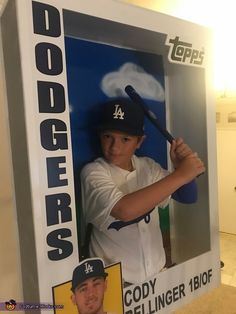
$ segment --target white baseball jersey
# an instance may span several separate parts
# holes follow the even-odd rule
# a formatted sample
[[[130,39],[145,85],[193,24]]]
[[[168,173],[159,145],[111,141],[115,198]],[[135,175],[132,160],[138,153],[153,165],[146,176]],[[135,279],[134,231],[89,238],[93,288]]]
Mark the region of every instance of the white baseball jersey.
[[[151,159],[146,157],[138,157],[134,155],[132,159],[134,170],[130,172],[108,163],[102,158],[98,158],[93,162],[86,165],[81,172],[82,198],[82,205],[86,222],[93,224],[93,230],[90,245],[90,255],[102,258],[106,264],[110,264],[118,262],[122,262],[122,273],[124,281],[131,283],[141,283],[151,276],[158,273],[165,265],[165,255],[159,221],[158,207],[164,207],[168,205],[169,198],[160,204],[147,216],[139,222],[124,226],[123,227],[121,222],[110,215],[112,209],[117,202],[126,194],[133,192],[158,181],[170,173],[163,169],[160,165]]]

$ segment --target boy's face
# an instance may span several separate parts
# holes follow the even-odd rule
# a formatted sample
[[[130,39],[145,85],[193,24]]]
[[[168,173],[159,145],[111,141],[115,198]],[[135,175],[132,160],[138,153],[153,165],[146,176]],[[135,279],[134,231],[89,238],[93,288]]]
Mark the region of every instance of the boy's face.
[[[130,135],[120,131],[106,130],[100,134],[101,146],[104,158],[106,159],[106,161],[119,167],[126,170],[131,170],[132,165],[131,160],[132,155],[135,153],[136,149],[140,147],[144,139],[144,136],[136,136]]]

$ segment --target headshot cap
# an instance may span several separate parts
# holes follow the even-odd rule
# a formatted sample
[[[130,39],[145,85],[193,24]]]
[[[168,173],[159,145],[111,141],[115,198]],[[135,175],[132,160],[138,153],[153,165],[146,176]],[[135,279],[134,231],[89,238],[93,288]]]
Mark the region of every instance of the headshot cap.
[[[89,258],[80,262],[76,268],[74,269],[72,277],[72,286],[71,290],[74,291],[75,288],[86,280],[93,277],[102,277],[106,278],[108,274],[105,272],[104,267],[104,263],[102,259],[100,258]]]
[[[118,98],[107,102],[101,105],[102,106],[101,111],[101,122],[98,128],[99,131],[112,130],[122,131],[123,132],[132,135],[140,136],[144,135],[144,111],[140,106],[135,104],[131,101],[125,98]]]

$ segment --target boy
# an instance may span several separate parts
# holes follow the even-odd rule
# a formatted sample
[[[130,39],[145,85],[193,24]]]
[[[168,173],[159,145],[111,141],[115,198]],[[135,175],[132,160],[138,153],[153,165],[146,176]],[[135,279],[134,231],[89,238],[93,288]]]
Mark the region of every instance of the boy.
[[[102,257],[106,264],[121,261],[123,278],[126,283],[138,284],[161,271],[165,264],[165,255],[159,221],[158,207],[165,207],[168,203],[171,195],[183,195],[194,183],[190,183],[194,178],[205,171],[204,165],[198,157],[181,138],[174,140],[170,149],[170,157],[174,167],[174,171],[170,173],[153,160],[147,157],[136,157],[135,152],[142,144],[145,138],[144,133],[144,114],[142,109],[133,103],[124,99],[116,99],[103,106],[102,115],[102,122],[99,128],[103,158],[99,158],[85,166],[81,173],[82,197],[82,205],[86,222],[91,223],[93,227],[90,244],[90,255]],[[193,195],[194,202],[197,195]]]

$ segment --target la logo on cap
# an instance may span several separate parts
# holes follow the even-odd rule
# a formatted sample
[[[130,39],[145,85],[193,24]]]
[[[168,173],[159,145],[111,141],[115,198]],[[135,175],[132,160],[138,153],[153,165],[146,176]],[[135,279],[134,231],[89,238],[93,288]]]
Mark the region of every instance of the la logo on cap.
[[[85,264],[85,273],[88,274],[92,272],[93,272],[93,266],[91,266],[87,261]]]
[[[122,111],[122,109],[119,104],[116,104],[115,106],[115,110],[113,114],[113,118],[115,119],[119,119],[123,120],[124,118],[124,111]]]

